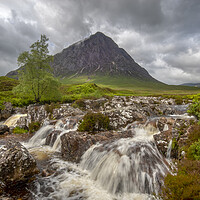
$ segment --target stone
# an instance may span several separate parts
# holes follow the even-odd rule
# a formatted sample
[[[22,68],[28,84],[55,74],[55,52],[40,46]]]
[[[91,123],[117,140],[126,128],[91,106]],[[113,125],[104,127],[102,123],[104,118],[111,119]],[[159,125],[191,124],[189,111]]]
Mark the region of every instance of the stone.
[[[86,132],[82,132],[72,131],[71,132],[64,134],[61,137],[61,151],[62,157],[68,161],[79,163],[81,159],[81,157],[87,149],[94,144],[96,144],[98,142],[103,142],[115,140],[121,138],[133,137],[133,133],[129,131],[125,132],[117,132],[113,131],[101,132],[94,134],[90,134]]]
[[[0,121],[3,120],[4,120],[10,117],[14,111],[12,104],[9,102],[5,102],[4,105],[4,109],[2,110],[0,110]]]
[[[6,133],[7,132],[9,132],[9,127],[6,125],[0,125],[0,135],[2,135]]]
[[[35,159],[29,153],[27,149],[22,145],[20,143],[13,140],[0,140],[0,187],[2,190],[8,187],[14,187],[19,183],[24,183],[31,180],[29,179],[39,172],[36,163]]]

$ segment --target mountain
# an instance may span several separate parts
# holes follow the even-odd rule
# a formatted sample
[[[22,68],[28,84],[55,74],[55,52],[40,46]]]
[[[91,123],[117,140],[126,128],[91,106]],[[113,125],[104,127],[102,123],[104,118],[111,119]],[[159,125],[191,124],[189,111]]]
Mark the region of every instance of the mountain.
[[[52,65],[55,75],[63,77],[87,75],[88,76],[95,75],[122,76],[126,76],[144,80],[156,81],[145,69],[138,65],[128,53],[123,49],[118,47],[118,46],[112,39],[100,32],[97,33],[82,41],[80,41],[70,46],[54,56],[54,61]]]
[[[54,56],[54,61],[51,65],[53,69],[55,76],[60,77],[76,77],[84,75],[88,76],[104,76],[113,77],[122,76],[131,78],[135,78],[138,80],[157,82],[159,82],[151,76],[150,76],[148,72],[134,61],[132,57],[123,49],[118,47],[118,45],[109,37],[100,32],[93,35],[66,48],[59,53]],[[12,77],[17,77],[19,69],[10,72],[5,76]]]
[[[180,85],[185,86],[197,87],[200,87],[200,83],[185,83]]]

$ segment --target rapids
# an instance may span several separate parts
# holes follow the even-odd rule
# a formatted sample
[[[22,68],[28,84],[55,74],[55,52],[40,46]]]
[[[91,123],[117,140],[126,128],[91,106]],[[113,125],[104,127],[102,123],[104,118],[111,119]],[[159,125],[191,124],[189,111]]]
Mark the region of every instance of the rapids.
[[[45,177],[38,176],[34,183],[34,187],[30,189],[32,196],[31,198],[37,200],[51,200],[49,199],[70,200],[84,199],[91,200],[115,200],[125,200],[129,199],[134,200],[139,200],[156,199],[152,194],[158,194],[159,190],[162,185],[162,179],[169,170],[169,164],[165,158],[161,156],[154,142],[153,135],[157,130],[153,129],[149,126],[145,127],[141,126],[132,130],[135,134],[132,138],[125,138],[113,141],[109,141],[91,146],[83,155],[81,163],[79,164],[72,163],[62,160],[59,154],[61,146],[60,137],[64,134],[77,129],[77,125],[70,129],[60,121],[55,126],[51,125],[46,125],[36,132],[34,136],[26,143],[22,143],[38,160],[47,159],[45,163],[46,167],[54,171],[52,175]],[[49,146],[45,144],[45,138],[55,130],[59,130],[60,132],[54,143]]]

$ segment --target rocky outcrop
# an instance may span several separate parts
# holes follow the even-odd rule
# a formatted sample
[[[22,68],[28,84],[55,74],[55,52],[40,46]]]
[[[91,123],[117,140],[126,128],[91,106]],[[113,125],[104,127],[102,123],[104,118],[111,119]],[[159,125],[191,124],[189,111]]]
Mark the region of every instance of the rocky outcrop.
[[[167,151],[171,148],[171,152],[170,158],[174,158],[177,159],[181,157],[182,152],[180,152],[180,147],[184,144],[188,137],[188,129],[190,128],[191,124],[190,118],[180,119],[171,117],[167,118],[163,117],[158,119],[154,119],[154,120],[149,122],[149,124],[153,125],[154,127],[158,129],[159,132],[153,136],[156,143],[157,147],[162,154],[166,157],[167,157]],[[172,144],[171,145],[171,147],[168,145]]]
[[[111,127],[112,125],[113,129],[118,129],[124,127],[130,123],[134,122],[135,121],[143,121],[150,117],[179,114],[183,113],[186,111],[187,106],[185,106],[186,108],[181,110],[177,109],[175,102],[173,99],[164,99],[157,97],[125,97],[115,96],[110,100],[105,103],[104,104],[100,109],[101,112],[109,117],[111,122]]]
[[[80,162],[81,157],[87,149],[94,144],[95,144],[98,142],[103,142],[115,140],[121,138],[125,138],[134,136],[132,132],[119,132],[111,131],[98,133],[94,134],[90,134],[85,132],[78,132],[74,131],[65,134],[61,136],[61,151],[62,157],[68,161],[75,162],[77,163]]]
[[[20,143],[13,140],[0,140],[0,189],[1,191],[8,187],[10,187],[14,186],[18,183],[22,183],[28,181],[31,177],[37,173],[38,173],[38,168],[37,170],[36,162],[32,156],[29,153],[25,147],[20,144]]]
[[[45,109],[45,107],[43,104],[42,106],[32,105],[28,106],[28,110],[27,125],[33,121],[35,122],[37,121],[41,123],[39,124],[43,124],[46,121],[48,121],[52,119],[56,119],[56,120],[64,118],[71,116],[82,115],[84,114],[84,112],[77,108],[74,108],[70,105],[72,104],[61,104],[59,108],[54,108],[52,111],[52,113],[48,113]]]

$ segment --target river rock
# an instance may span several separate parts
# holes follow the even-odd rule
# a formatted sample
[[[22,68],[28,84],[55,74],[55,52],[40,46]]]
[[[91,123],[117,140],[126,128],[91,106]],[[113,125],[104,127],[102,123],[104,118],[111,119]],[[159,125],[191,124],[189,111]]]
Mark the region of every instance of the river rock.
[[[153,125],[153,123],[155,127],[158,128],[159,132],[153,136],[156,143],[157,147],[162,154],[166,157],[167,155],[167,151],[169,147],[170,141],[172,141],[171,158],[175,158],[178,159],[180,153],[179,150],[180,149],[179,147],[183,146],[183,145],[187,139],[188,131],[189,128],[190,130],[191,123],[189,118],[181,119],[170,117],[162,117],[149,122],[149,124]]]
[[[9,127],[6,125],[0,125],[0,135],[2,135],[7,132],[8,134],[9,132]]]
[[[4,105],[4,109],[0,110],[0,121],[3,120],[4,120],[10,117],[14,111],[12,104],[9,102],[5,102]]]
[[[13,140],[0,140],[0,187],[2,191],[5,188],[15,186],[15,184],[20,183],[26,182],[26,181],[30,180],[31,177],[37,173],[38,173],[38,168],[37,170],[36,162],[33,157],[29,154],[28,150],[22,145],[20,143]]]
[[[121,138],[133,137],[133,133],[129,131],[125,132],[118,132],[112,131],[102,132],[94,134],[90,134],[86,132],[81,132],[73,131],[62,135],[61,138],[61,151],[62,157],[68,161],[75,162],[77,163],[80,162],[81,157],[87,149],[94,144],[95,144],[98,142],[110,141],[115,140]]]

